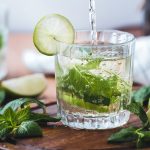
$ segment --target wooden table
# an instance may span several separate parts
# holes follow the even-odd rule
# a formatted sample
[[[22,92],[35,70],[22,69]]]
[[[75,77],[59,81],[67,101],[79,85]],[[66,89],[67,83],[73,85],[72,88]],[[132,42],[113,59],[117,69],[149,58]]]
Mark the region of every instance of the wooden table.
[[[107,138],[114,132],[118,130],[119,129],[117,129],[98,131],[76,130],[60,125],[61,126],[56,126],[43,128],[43,132],[44,134],[42,138],[19,139],[17,144],[13,145],[8,143],[0,143],[0,150],[9,150],[7,149],[14,150],[41,150],[62,149],[108,149],[121,150],[134,149],[132,143],[128,144],[124,143],[125,144],[118,144],[114,145],[110,144],[107,143]],[[31,73],[27,68],[26,69],[21,59],[21,55],[24,49],[29,48],[34,48],[32,41],[32,37],[31,34],[11,34],[10,36],[9,45],[9,49],[7,57],[8,67],[8,77],[6,78],[10,78],[24,75],[28,74],[32,74]],[[47,77],[48,87],[46,91],[45,91],[43,95],[45,98],[45,104],[46,102],[48,112],[52,115],[56,115],[57,110],[56,103],[55,84],[54,77]],[[129,125],[131,124],[138,125],[140,124],[139,120],[134,116],[132,115],[128,124]],[[36,111],[40,111],[40,109],[36,109]]]

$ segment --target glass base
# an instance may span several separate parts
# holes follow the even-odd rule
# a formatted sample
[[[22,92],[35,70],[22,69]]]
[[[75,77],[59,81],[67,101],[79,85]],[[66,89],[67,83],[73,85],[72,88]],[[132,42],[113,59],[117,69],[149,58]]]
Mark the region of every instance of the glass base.
[[[114,113],[112,113],[108,115],[96,116],[85,116],[81,114],[68,114],[64,111],[61,112],[61,114],[62,120],[61,120],[63,124],[72,128],[79,129],[88,129],[92,130],[99,129],[110,129],[119,127],[127,123],[129,119],[130,115],[130,112],[125,110]]]

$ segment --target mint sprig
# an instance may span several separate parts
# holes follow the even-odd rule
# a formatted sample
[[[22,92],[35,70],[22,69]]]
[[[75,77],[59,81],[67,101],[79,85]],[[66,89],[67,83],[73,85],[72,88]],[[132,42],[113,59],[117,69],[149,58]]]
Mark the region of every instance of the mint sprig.
[[[21,137],[22,138],[29,137],[33,137],[42,136],[42,130],[40,126],[40,122],[56,122],[60,121],[60,118],[54,118],[50,116],[46,113],[45,105],[41,102],[39,100],[27,98],[23,98],[25,99],[18,99],[10,102],[3,107],[0,112],[0,140],[3,141],[7,141],[8,139]],[[32,112],[30,107],[29,104],[33,102],[37,104],[42,108],[43,108],[43,113],[40,113],[42,114]]]
[[[118,143],[125,142],[132,142],[136,143],[136,147],[138,148],[145,147],[148,143],[149,141],[150,143],[150,123],[149,123],[147,115],[143,108],[141,104],[134,101],[132,102],[131,103],[131,104],[126,107],[126,109],[138,116],[142,123],[142,127],[140,128],[134,127],[130,127],[123,129],[122,129],[119,131],[113,134],[108,138],[108,142],[111,143],[116,143],[120,142]]]
[[[60,91],[67,93],[71,93],[75,96],[80,99],[83,99],[85,103],[86,102],[98,105],[107,106],[108,106],[119,99],[117,98],[121,96],[121,88],[122,87],[118,88],[118,84],[119,82],[121,86],[121,83],[124,84],[116,74],[103,70],[105,72],[102,74],[109,74],[107,78],[102,75],[99,74],[95,75],[90,71],[88,70],[94,70],[98,68],[102,60],[101,59],[97,59],[95,60],[88,60],[87,64],[74,65],[63,77],[58,74],[57,77],[57,81],[58,81],[57,85]],[[61,72],[61,68],[58,63],[57,65],[57,69]],[[127,85],[123,86],[126,87],[126,86]]]
[[[130,127],[128,128],[123,129],[118,132],[113,134],[108,138],[108,142],[112,143],[115,142],[128,142],[136,139],[137,137],[136,133],[134,132],[138,129],[134,127]]]
[[[24,123],[23,121],[17,129],[15,133],[15,137],[24,137],[22,138],[27,137],[33,137],[42,136],[42,130],[40,126],[38,125],[39,124],[33,121],[24,121]]]
[[[133,101],[133,103],[132,101],[130,105],[127,105],[126,109],[138,116],[142,123],[144,128],[149,128],[150,126],[147,115],[141,104],[138,103]]]

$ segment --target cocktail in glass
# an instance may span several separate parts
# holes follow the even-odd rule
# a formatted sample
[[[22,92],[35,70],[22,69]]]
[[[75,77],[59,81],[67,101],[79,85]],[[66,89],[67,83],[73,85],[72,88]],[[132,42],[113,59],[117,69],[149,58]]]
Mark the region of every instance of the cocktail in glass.
[[[58,113],[60,117],[61,116],[63,124],[73,128],[82,129],[102,129],[115,128],[124,125],[128,121],[130,114],[125,108],[124,106],[130,103],[132,86],[132,63],[134,46],[135,40],[133,35],[128,33],[114,30],[98,31],[96,45],[91,44],[91,32],[76,32],[76,40],[75,44],[70,45],[68,44],[60,43],[59,47],[59,52],[56,57],[56,72]]]

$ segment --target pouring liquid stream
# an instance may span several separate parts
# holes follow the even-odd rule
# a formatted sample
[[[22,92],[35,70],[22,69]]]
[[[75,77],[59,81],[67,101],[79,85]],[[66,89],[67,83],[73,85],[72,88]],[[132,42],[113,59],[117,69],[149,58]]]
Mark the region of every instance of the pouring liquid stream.
[[[89,3],[89,19],[91,30],[91,44],[93,45],[97,45],[97,39],[96,24],[96,11],[95,0],[90,0]]]

